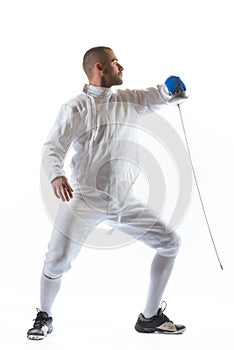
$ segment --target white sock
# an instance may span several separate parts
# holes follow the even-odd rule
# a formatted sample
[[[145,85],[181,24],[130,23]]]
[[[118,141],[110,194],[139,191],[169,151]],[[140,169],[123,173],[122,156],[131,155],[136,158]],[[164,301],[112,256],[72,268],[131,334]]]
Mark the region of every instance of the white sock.
[[[159,308],[163,294],[172,271],[175,261],[175,257],[171,257],[161,256],[156,254],[152,262],[150,273],[150,281],[147,299],[145,307],[143,314],[146,318],[150,318],[156,314]]]
[[[49,317],[52,316],[52,306],[56,296],[60,288],[62,278],[51,279],[47,277],[42,273],[41,280],[40,295],[41,307],[41,311],[45,311],[48,315]]]

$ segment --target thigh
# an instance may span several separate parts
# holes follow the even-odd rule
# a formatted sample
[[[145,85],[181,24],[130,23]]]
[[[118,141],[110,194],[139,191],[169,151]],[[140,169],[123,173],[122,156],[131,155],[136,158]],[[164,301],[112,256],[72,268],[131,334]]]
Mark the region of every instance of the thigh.
[[[89,201],[87,205],[87,203],[84,199],[79,197],[75,197],[69,202],[63,202],[61,203],[55,219],[54,226],[58,231],[64,235],[77,243],[82,245],[97,225],[105,219],[106,215],[105,211],[99,211],[94,208],[96,207],[91,207]]]
[[[95,227],[105,218],[105,213],[100,211],[95,210],[89,206],[80,198],[77,197],[69,202],[62,202],[57,213],[51,238],[45,258],[44,271],[47,276],[54,278],[62,275],[62,274],[70,269],[72,261],[76,258],[82,246]]]
[[[131,236],[133,240],[138,240],[153,248],[157,249],[163,255],[169,255],[171,252],[172,256],[178,249],[180,245],[180,239],[177,233],[168,229],[167,225],[153,209],[147,206],[141,201],[135,198],[133,198],[129,203],[127,207],[122,211],[121,215],[121,219],[118,228],[123,232]],[[117,225],[117,223],[113,223],[113,225]]]

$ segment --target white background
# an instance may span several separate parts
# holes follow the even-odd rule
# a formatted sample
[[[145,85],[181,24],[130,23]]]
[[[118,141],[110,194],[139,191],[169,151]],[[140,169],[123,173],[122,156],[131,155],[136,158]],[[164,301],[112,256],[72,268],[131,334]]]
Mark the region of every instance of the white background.
[[[1,1],[0,10],[1,59],[0,72],[1,104],[1,255],[0,343],[2,349],[28,348],[63,349],[68,343],[70,349],[188,349],[207,348],[218,349],[224,344],[231,344],[233,340],[233,199],[234,195],[233,136],[233,31],[232,0],[166,1],[88,1],[84,2],[71,0],[61,1],[13,1]],[[35,308],[39,306],[39,281],[44,255],[51,231],[51,223],[45,212],[40,193],[40,157],[41,147],[62,103],[79,94],[86,80],[80,64],[84,53],[91,46],[103,45],[112,47],[124,68],[124,88],[143,88],[161,83],[171,74],[179,75],[187,85],[189,99],[182,107],[183,114],[194,163],[208,217],[224,269],[222,272],[215,256],[195,187],[192,201],[186,216],[179,228],[183,243],[174,272],[165,294],[168,305],[166,314],[176,322],[186,324],[188,331],[182,336],[139,335],[133,329],[138,314],[143,309],[147,288],[149,267],[154,251],[137,243],[119,249],[103,251],[84,248],[71,271],[64,278],[63,287],[55,304],[55,332],[43,342],[29,342],[25,337],[35,315]],[[177,110],[170,107],[167,119],[181,133],[181,127]]]

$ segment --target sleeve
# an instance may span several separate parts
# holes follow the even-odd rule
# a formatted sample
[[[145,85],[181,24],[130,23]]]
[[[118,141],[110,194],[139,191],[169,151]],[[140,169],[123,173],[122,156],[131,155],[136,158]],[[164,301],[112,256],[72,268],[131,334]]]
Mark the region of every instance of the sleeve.
[[[142,89],[130,90],[129,89],[123,90],[119,90],[120,95],[122,100],[129,103],[133,103],[137,105],[138,105],[138,110],[142,112],[143,114],[149,112],[151,112],[157,110],[161,108],[169,103],[172,97],[167,88],[165,84],[160,84],[162,85],[158,85],[155,87],[150,87],[146,89]]]
[[[42,149],[42,165],[44,168],[46,174],[51,182],[56,178],[61,176],[65,176],[65,173],[63,169],[65,156],[71,144],[73,139],[74,121],[73,108],[65,103],[61,108],[58,115],[53,127],[52,128]]]

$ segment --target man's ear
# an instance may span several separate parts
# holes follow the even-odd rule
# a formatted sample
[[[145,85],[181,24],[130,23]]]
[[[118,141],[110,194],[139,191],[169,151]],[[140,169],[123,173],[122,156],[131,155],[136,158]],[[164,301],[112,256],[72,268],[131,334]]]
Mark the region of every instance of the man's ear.
[[[96,63],[96,67],[98,71],[102,71],[103,70],[102,65],[101,63]]]

